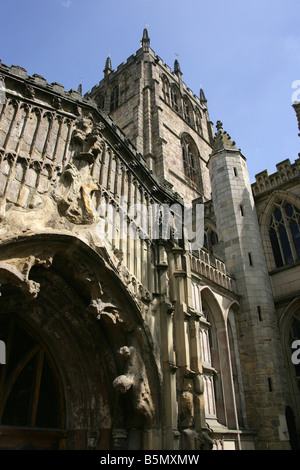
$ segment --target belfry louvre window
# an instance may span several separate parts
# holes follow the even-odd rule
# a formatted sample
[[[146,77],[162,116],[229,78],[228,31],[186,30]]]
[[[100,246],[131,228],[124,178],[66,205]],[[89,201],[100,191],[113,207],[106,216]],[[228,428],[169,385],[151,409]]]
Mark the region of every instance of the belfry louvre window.
[[[172,86],[171,89],[171,105],[173,109],[177,112],[181,111],[180,110],[179,105],[179,94],[176,89],[175,86]]]
[[[115,86],[112,90],[110,97],[110,112],[114,111],[119,105],[119,87],[117,86]]]
[[[269,235],[271,243],[276,266],[278,268],[282,266],[294,263],[300,260],[300,210],[292,204],[285,201],[279,201],[274,205],[274,209],[271,217],[269,229]]]
[[[197,132],[201,135],[203,135],[202,121],[202,117],[200,112],[197,108],[195,111],[195,128]]]
[[[181,142],[183,162],[185,176],[192,182],[198,186],[200,186],[201,182],[200,175],[200,163],[198,151],[195,144],[193,143],[192,139],[190,139],[188,135],[182,137]]]
[[[186,121],[190,124],[191,124],[191,107],[188,99],[185,97],[183,101],[183,116]]]
[[[166,77],[163,77],[162,84],[163,82],[163,92],[164,100],[169,104],[170,104],[170,100],[169,85],[168,81]]]

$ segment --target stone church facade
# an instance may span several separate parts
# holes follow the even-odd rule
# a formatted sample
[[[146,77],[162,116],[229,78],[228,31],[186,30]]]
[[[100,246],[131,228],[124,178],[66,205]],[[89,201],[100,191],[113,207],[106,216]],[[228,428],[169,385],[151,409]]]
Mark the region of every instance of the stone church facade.
[[[300,366],[292,360],[293,346],[300,337],[300,160],[280,162],[274,175],[263,170],[250,185],[245,157],[219,122],[212,126],[203,89],[198,97],[184,84],[178,60],[172,71],[151,48],[147,30],[143,33],[140,49],[114,71],[108,57],[101,82],[83,97],[80,89],[66,92],[60,83],[48,83],[39,75],[28,76],[23,67],[0,64],[2,91],[0,103],[0,338],[3,351],[0,368],[0,448],[15,448],[27,444],[42,449],[160,450],[299,449],[300,415]],[[201,224],[205,234],[200,248],[187,243],[185,219],[179,217],[187,206],[201,209],[192,226]],[[141,220],[133,209],[141,208],[146,214]],[[162,208],[171,208],[165,220]],[[299,104],[294,105],[299,122]]]

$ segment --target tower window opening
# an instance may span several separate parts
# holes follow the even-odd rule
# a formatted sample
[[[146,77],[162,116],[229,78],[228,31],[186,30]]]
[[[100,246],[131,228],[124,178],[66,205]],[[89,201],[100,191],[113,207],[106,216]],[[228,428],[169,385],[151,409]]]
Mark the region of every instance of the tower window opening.
[[[119,90],[118,86],[115,86],[112,91],[110,97],[110,112],[114,111],[119,105]]]
[[[273,387],[272,380],[269,376],[268,378],[268,387],[270,392],[274,391],[273,390]]]
[[[259,321],[262,321],[262,317],[261,308],[260,306],[257,306],[257,309]]]
[[[185,176],[193,183],[199,187],[201,185],[200,170],[200,160],[197,148],[196,147],[191,138],[190,139],[188,135],[183,137],[181,141],[182,154],[184,171]]]

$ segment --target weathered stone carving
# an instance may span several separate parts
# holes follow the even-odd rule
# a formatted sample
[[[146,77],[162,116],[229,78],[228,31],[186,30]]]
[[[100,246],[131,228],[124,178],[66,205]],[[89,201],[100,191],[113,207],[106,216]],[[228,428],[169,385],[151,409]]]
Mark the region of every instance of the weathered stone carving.
[[[94,125],[90,119],[81,117],[78,121],[78,126],[73,133],[72,142],[75,150],[74,161],[79,161],[77,166],[73,163],[67,164],[62,173],[60,187],[56,195],[58,202],[58,207],[60,214],[64,216],[71,222],[77,224],[92,224],[97,220],[98,216],[95,209],[92,204],[91,195],[96,192],[100,192],[100,187],[94,180],[91,175],[91,167],[102,149],[104,144],[101,138],[101,132],[103,128],[102,124]]]
[[[200,450],[212,450],[212,449],[214,445],[213,435],[213,431],[209,428],[205,429],[207,430],[202,430],[202,431],[201,435],[199,432],[198,437],[200,446]]]
[[[39,283],[32,280],[28,279],[28,275],[33,262],[30,256],[30,260],[28,266],[26,264],[22,273],[15,266],[5,263],[0,263],[0,278],[1,284],[5,284],[9,282],[16,286],[20,288],[24,295],[31,298],[36,298],[39,292],[40,287]]]
[[[69,163],[65,168],[61,176],[61,184],[56,196],[59,213],[64,216],[71,222],[75,224],[91,224],[97,219],[97,215],[91,201],[91,193],[95,191],[99,191],[98,185],[93,181],[91,177],[86,177],[82,168],[80,172],[73,163]]]
[[[75,158],[82,160],[86,160],[90,164],[94,162],[98,155],[101,151],[103,146],[102,130],[106,127],[101,123],[94,125],[91,119],[82,117],[77,120],[78,126],[73,133],[73,142],[79,151],[75,152]]]
[[[152,421],[154,414],[154,409],[149,385],[144,364],[137,349],[132,346],[124,346],[118,350],[118,354],[125,359],[125,367],[124,374],[117,377],[113,383],[114,388],[121,393],[130,393],[130,395],[134,408],[145,416],[146,420],[150,423]]]
[[[31,99],[35,99],[35,90],[32,85],[28,84],[26,84],[25,87],[25,96]]]

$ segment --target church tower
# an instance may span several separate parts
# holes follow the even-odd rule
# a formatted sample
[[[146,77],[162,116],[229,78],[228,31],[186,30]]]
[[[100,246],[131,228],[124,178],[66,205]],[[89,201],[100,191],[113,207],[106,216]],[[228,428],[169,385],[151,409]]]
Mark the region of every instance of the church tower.
[[[175,60],[173,70],[158,57],[150,46],[150,41],[147,29],[144,29],[140,49],[113,71],[111,59],[107,59],[104,71],[104,78],[86,96],[92,98],[103,112],[111,116],[115,124],[119,126],[130,141],[144,158],[149,169],[164,183],[171,187],[188,203],[200,197],[204,200],[209,200],[211,191],[207,162],[212,149],[213,127],[208,115],[207,102],[202,88],[198,98],[186,85],[182,79],[183,75],[178,59]]]
[[[245,159],[241,152],[222,127],[222,123],[218,121],[215,141],[209,163],[212,191],[212,197],[220,243],[227,269],[234,276],[240,304],[237,320],[244,387],[249,426],[257,431],[257,448],[266,449],[282,448],[281,438],[285,427],[285,403],[281,346],[279,339],[275,315],[273,296],[265,260],[264,251]]]

